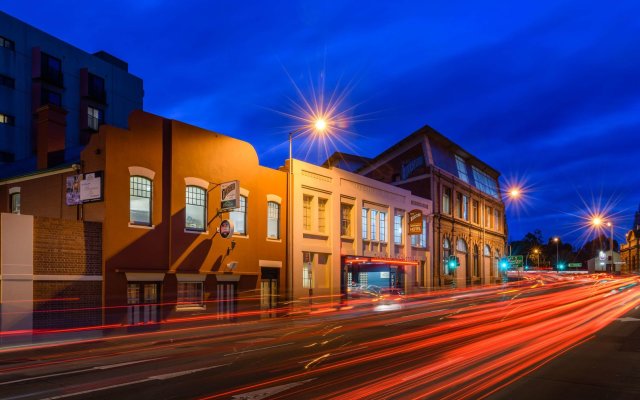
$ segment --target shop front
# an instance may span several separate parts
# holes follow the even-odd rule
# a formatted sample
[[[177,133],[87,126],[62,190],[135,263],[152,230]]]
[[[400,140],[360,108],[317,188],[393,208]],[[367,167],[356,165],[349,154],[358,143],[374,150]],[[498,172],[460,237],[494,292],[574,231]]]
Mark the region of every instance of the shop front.
[[[342,260],[341,293],[343,299],[348,300],[370,297],[379,296],[385,293],[394,292],[399,294],[403,294],[407,292],[406,282],[409,268],[415,268],[418,263],[410,260],[386,258],[362,257],[344,256]]]

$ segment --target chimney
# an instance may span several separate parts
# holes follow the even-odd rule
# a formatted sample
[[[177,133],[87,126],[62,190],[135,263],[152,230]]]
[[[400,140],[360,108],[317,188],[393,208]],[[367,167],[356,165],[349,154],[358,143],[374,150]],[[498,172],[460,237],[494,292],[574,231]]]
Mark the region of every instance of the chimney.
[[[41,107],[36,110],[36,143],[37,169],[46,169],[64,162],[65,139],[66,133],[66,110],[53,104],[48,104]]]

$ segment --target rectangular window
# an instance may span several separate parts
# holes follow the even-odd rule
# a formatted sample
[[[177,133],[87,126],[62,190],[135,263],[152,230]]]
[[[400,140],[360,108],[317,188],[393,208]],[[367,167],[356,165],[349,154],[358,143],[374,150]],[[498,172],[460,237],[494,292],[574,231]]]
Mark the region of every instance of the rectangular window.
[[[469,221],[469,197],[465,195],[463,195],[462,200],[462,216],[465,221]]]
[[[206,211],[206,190],[203,188],[195,186],[186,186],[186,192],[185,229],[204,232],[206,229],[207,218]]]
[[[472,168],[473,175],[476,187],[483,192],[494,197],[495,198],[499,198],[496,180],[484,172],[473,166]]]
[[[445,214],[451,214],[451,203],[450,205],[451,199],[451,189],[447,187],[443,187],[442,206],[442,212]]]
[[[373,241],[377,239],[377,214],[378,214],[377,210],[370,210],[370,239]]]
[[[500,212],[496,209],[494,209],[494,221],[493,219],[494,225],[494,229],[499,231],[500,229]]]
[[[88,76],[88,95],[93,99],[102,103],[106,101],[105,83],[103,78],[93,74],[89,73]]]
[[[152,225],[151,220],[152,188],[151,180],[140,176],[130,176],[130,223],[136,225]]]
[[[394,218],[394,243],[397,245],[402,245],[403,243],[403,216],[401,215],[395,215]]]
[[[45,53],[41,53],[41,77],[45,80],[50,83],[58,86],[62,86],[63,82],[63,78],[61,64],[61,60]]]
[[[141,287],[140,284],[134,283],[131,283],[127,284],[127,304],[131,305],[140,304],[141,290],[140,291]]]
[[[247,197],[240,195],[240,207],[229,213],[229,218],[233,221],[234,225],[234,234],[245,236],[247,235]]]
[[[386,242],[386,213],[384,212],[379,212],[379,240],[382,242]]]
[[[308,195],[304,195],[303,198],[303,229],[306,230],[311,230],[311,204],[313,197]]]
[[[419,235],[412,235],[411,238],[411,245],[414,247],[426,248],[427,236],[427,234],[426,219],[423,219],[422,223],[423,229],[423,233]]]
[[[0,85],[3,86],[14,89],[15,87],[15,79],[5,75],[1,74],[0,75]]]
[[[267,206],[268,204],[267,229],[267,237],[270,239],[280,239],[279,228],[280,206],[277,202],[268,201]]]
[[[351,226],[351,216],[352,206],[348,204],[341,204],[341,235],[343,236],[352,237]]]
[[[479,224],[479,203],[477,200],[473,200],[472,203],[472,215],[473,221],[475,224]]]
[[[326,209],[327,199],[318,198],[318,231],[323,233],[326,232]]]
[[[4,124],[12,126],[16,125],[15,124],[15,118],[14,116],[2,113],[0,113],[0,124]]]
[[[11,213],[16,214],[20,214],[20,193],[14,193],[10,195],[10,197]]]
[[[460,179],[467,183],[469,183],[467,168],[465,161],[459,156],[455,155],[456,162],[458,173]]]
[[[485,217],[484,226],[490,229],[491,225],[492,207],[485,207]]]
[[[178,282],[177,291],[177,308],[192,307],[196,306],[200,307],[204,307],[203,296],[203,282]]]
[[[57,105],[55,106],[61,107],[62,105],[61,94],[47,89],[46,88],[42,88],[41,93],[41,104],[42,106],[50,104]]]
[[[88,115],[87,126],[94,131],[98,131],[100,125],[104,124],[104,114],[103,110],[89,106],[87,109]]]
[[[362,239],[366,240],[368,237],[367,220],[368,222],[368,209],[366,208],[362,208]]]
[[[11,50],[15,50],[15,42],[9,39],[2,36],[0,36],[0,48],[6,48]]]
[[[463,215],[462,208],[462,194],[460,193],[456,193],[456,215],[458,218],[462,218],[462,213]]]
[[[314,254],[309,252],[303,252],[303,270],[302,272],[303,288],[313,288],[313,272],[312,270]]]

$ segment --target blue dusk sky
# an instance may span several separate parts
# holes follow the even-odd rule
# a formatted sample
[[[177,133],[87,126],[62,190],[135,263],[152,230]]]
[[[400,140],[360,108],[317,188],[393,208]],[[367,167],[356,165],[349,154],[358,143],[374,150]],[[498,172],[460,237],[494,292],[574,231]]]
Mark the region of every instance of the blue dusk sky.
[[[294,157],[320,163],[335,150],[373,156],[427,123],[500,172],[503,189],[514,183],[525,187],[524,199],[506,204],[511,240],[520,239],[526,232],[541,229],[544,239],[556,235],[577,246],[594,237],[585,224],[588,212],[600,212],[612,218],[618,242],[630,228],[640,202],[640,6],[639,0],[595,1],[401,1],[359,2],[337,1],[173,1],[150,0],[68,1],[0,0],[0,9],[86,51],[105,50],[129,63],[129,71],[145,80],[145,110],[248,141],[254,145],[264,166],[279,167],[288,156],[287,133],[298,124],[290,115],[299,115],[304,100],[336,104],[341,116],[339,138],[323,144],[294,140]]]

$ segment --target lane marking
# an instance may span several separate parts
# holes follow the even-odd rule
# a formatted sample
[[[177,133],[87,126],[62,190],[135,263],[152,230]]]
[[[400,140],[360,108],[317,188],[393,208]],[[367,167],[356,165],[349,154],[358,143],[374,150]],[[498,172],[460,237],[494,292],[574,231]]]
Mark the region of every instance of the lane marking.
[[[152,376],[147,379],[151,380],[164,380],[195,373],[207,370],[221,367],[231,365],[231,362],[226,364],[218,365],[213,366],[190,370],[164,374],[160,375]]]
[[[287,390],[307,383],[312,381],[317,378],[313,378],[307,380],[295,382],[283,385],[276,386],[264,389],[260,389],[255,391],[247,392],[242,394],[234,395],[231,399],[238,400],[261,400],[273,395]]]
[[[99,370],[105,370],[124,366],[131,365],[163,359],[168,357],[160,357],[151,359],[134,361],[122,363],[103,366],[99,366],[78,370],[58,373],[45,375],[37,376],[4,382],[0,382],[0,386],[5,385],[48,378],[81,373]]]
[[[294,342],[288,342],[290,343],[285,343],[283,344],[265,347],[241,351],[232,353],[224,354],[224,356],[229,356],[236,355],[253,352],[258,351],[275,348],[282,347],[294,344]]]

